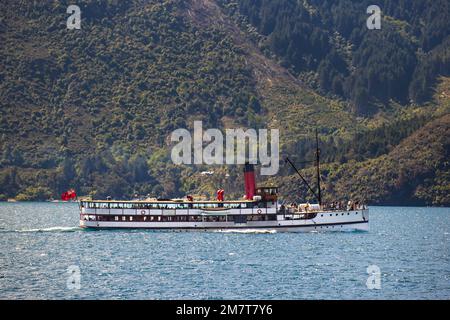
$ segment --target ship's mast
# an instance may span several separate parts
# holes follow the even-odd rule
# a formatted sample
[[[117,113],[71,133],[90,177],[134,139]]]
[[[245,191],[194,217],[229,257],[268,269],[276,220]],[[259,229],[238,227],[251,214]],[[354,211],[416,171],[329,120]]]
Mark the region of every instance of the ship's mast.
[[[316,127],[316,161],[317,179],[317,183],[318,187],[317,198],[318,198],[319,206],[322,206],[321,191],[321,187],[320,182],[321,184],[320,171],[320,153],[318,135],[318,131]]]
[[[311,192],[318,200],[319,202],[319,197],[314,190],[308,183],[304,177],[303,177],[295,166],[289,158],[287,156],[286,160],[293,168],[299,176],[303,182]]]
[[[319,206],[322,206],[321,188],[320,167],[320,151],[319,147],[318,132],[316,128],[316,158],[315,163],[316,163],[317,185],[317,192],[310,186],[304,177],[303,177],[295,166],[289,158],[286,158],[286,162],[288,162],[293,168],[299,176],[303,182],[315,197],[318,200]],[[306,161],[303,163],[310,163],[315,161],[313,160],[311,161]]]

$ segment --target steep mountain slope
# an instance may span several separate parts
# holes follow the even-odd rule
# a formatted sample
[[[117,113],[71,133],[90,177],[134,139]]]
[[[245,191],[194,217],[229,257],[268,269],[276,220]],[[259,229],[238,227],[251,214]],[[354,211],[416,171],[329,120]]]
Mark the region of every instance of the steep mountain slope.
[[[185,10],[182,1],[142,2],[121,1],[119,6],[107,1],[88,1],[82,8],[82,30],[67,30],[65,25],[68,2],[40,3],[10,1],[2,3],[2,22],[5,26],[2,36],[2,79],[1,94],[3,167],[12,166],[21,167],[20,174],[30,173],[23,177],[22,183],[32,185],[41,180],[43,187],[51,183],[50,189],[62,190],[74,182],[77,187],[89,186],[82,191],[87,193],[94,184],[98,188],[106,187],[101,193],[117,195],[134,192],[128,185],[143,182],[127,176],[129,171],[138,170],[146,183],[158,184],[152,177],[140,173],[148,170],[146,161],[167,154],[166,137],[176,128],[192,126],[192,119],[201,118],[205,124],[214,127],[221,126],[221,118],[225,115],[238,113],[234,122],[248,124],[244,115],[250,118],[255,99],[254,82],[238,48],[229,40],[227,35],[216,29],[200,29],[184,20],[179,12]],[[163,158],[157,166],[162,171],[153,173],[166,188],[165,193],[177,192],[177,168],[164,168],[168,158]],[[1,192],[11,197],[18,191],[3,185]],[[34,177],[38,171],[45,172],[45,177]],[[145,185],[139,192],[152,192]],[[118,190],[111,190],[108,185],[119,185]]]
[[[377,2],[382,17],[379,30],[368,30],[365,23],[368,17],[367,10],[373,2],[366,0],[360,1],[340,0],[334,1],[312,0],[299,1],[281,0],[242,1],[219,0],[223,7],[237,17],[245,24],[249,24],[256,30],[258,45],[269,55],[273,55],[293,73],[327,94],[333,94],[349,100],[358,114],[367,114],[376,113],[379,109],[379,105],[387,105],[391,99],[404,104],[411,100],[417,103],[423,103],[431,98],[433,88],[439,75],[450,75],[449,45],[450,25],[450,6],[447,0],[385,0]]]
[[[450,115],[448,114],[429,123],[404,140],[389,153],[380,157],[361,162],[351,161],[343,165],[330,164],[322,166],[324,197],[325,201],[331,201],[335,199],[344,200],[350,197],[375,204],[396,204],[401,203],[407,205],[427,204],[432,205],[447,204],[450,200],[450,185],[449,181],[450,157]],[[288,178],[277,180],[285,194],[294,195],[289,198],[293,200],[300,194],[304,197],[313,200],[298,180],[297,176],[292,175]],[[311,169],[306,173],[312,182],[315,174]]]
[[[90,0],[81,2],[82,30],[66,30],[68,0],[48,3],[5,1],[0,4],[0,80],[0,199],[15,197],[22,200],[54,198],[71,186],[82,195],[128,197],[138,193],[173,197],[191,193],[212,196],[219,185],[227,190],[227,196],[241,196],[241,168],[237,166],[175,166],[170,160],[170,133],[177,128],[192,128],[193,120],[202,120],[205,128],[279,128],[282,154],[299,163],[311,159],[314,148],[311,132],[318,127],[321,134],[321,145],[327,196],[361,196],[373,203],[392,203],[447,204],[448,167],[445,163],[449,148],[438,134],[449,134],[441,127],[448,125],[449,101],[449,78],[442,78],[433,100],[423,105],[404,105],[391,101],[368,117],[359,117],[350,102],[311,84],[309,78],[281,62],[277,53],[258,42],[264,36],[245,21],[243,13],[229,8],[224,1],[203,0],[127,1]],[[281,167],[280,176],[267,181],[280,184],[288,194],[301,195],[288,167]],[[448,47],[443,43],[434,45],[427,65],[432,66],[444,56]],[[437,147],[435,160],[431,161],[422,140]],[[403,171],[400,182],[385,178]],[[410,159],[408,145],[413,146],[417,156]],[[363,183],[368,175],[376,180],[369,186]],[[213,176],[200,175],[203,170],[215,171]],[[440,131],[430,130],[433,123]],[[317,5],[311,1],[310,9]],[[392,165],[404,162],[400,167]]]

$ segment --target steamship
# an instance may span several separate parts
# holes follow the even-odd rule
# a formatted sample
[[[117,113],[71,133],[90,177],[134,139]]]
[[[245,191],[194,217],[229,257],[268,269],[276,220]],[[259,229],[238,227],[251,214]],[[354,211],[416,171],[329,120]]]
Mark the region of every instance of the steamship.
[[[182,199],[158,199],[141,201],[87,200],[79,201],[80,211],[80,227],[85,228],[142,228],[160,230],[180,230],[188,231],[192,230],[207,231],[261,231],[266,232],[291,231],[300,232],[369,230],[369,209],[364,205],[356,202],[340,203],[336,202],[331,205],[326,206],[322,204],[320,190],[319,151],[317,147],[317,168],[318,190],[313,190],[294,165],[288,158],[286,160],[294,169],[311,192],[316,196],[318,203],[284,204],[278,200],[278,187],[257,187],[255,181],[254,166],[250,164],[244,164],[245,197],[241,200],[225,200],[223,190],[218,190],[217,199],[213,201],[199,201],[190,196]]]

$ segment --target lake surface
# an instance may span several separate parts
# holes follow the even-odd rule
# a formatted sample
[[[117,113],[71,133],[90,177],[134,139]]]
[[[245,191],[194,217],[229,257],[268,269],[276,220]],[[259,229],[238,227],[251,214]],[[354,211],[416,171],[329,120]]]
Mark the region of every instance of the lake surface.
[[[370,207],[370,232],[322,233],[240,233],[218,232],[158,232],[142,230],[122,230],[88,231],[78,228],[78,206],[74,203],[0,203],[0,299],[450,299],[450,208]],[[376,265],[381,273],[379,289],[369,289],[366,284],[368,278],[367,267]],[[71,272],[79,268],[79,287],[73,284]]]

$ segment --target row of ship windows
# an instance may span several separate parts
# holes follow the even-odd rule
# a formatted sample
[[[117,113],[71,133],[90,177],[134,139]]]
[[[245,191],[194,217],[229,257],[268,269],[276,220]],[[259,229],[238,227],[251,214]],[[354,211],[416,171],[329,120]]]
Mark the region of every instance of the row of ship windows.
[[[340,214],[337,213],[334,215],[338,216]],[[334,214],[329,214],[330,217],[334,216],[332,215]],[[349,211],[348,213],[347,211],[347,215],[350,215]],[[321,214],[321,217],[325,216],[323,215],[325,214]],[[344,216],[344,213],[341,213],[342,216]],[[358,213],[359,212],[354,213],[357,215]]]
[[[249,208],[258,207],[262,208],[265,207],[264,203],[260,203],[259,205],[255,203],[171,203],[167,204],[155,203],[145,203],[141,204],[123,203],[101,203],[81,202],[81,207],[92,209],[135,209],[139,210],[146,209],[192,209],[213,208],[217,208],[224,207],[222,208],[232,209]]]
[[[325,229],[332,228],[338,227],[343,228],[343,225],[339,225],[341,226],[324,226],[316,227],[315,225],[314,229],[321,228],[319,229],[327,228]]]
[[[228,216],[224,215],[220,216],[127,216],[91,215],[85,215],[83,219],[87,221],[113,221],[148,222],[224,222],[229,221],[234,222],[239,220],[252,221],[276,221],[276,215],[250,215]]]

